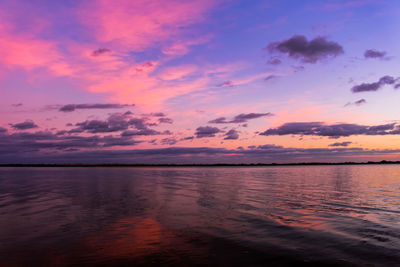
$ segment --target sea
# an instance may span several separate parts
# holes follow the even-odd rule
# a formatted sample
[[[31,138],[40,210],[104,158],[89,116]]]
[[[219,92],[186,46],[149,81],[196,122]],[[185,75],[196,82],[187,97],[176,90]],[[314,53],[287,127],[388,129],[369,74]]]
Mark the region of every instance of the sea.
[[[290,166],[236,167],[0,167],[0,266],[400,266],[400,165]]]

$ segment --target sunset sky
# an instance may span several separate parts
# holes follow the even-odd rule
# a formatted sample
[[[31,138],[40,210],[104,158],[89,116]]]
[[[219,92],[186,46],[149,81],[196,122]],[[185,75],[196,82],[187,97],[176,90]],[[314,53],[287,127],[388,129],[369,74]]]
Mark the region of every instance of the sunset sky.
[[[396,0],[265,1],[205,0],[100,0],[96,1],[0,0],[0,163],[252,163],[330,161],[400,160],[400,33],[400,2]]]

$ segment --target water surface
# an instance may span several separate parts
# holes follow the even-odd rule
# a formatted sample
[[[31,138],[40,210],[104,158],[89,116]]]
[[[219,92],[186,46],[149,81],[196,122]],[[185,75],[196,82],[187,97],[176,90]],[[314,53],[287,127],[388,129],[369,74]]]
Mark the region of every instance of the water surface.
[[[400,264],[400,165],[366,165],[362,166],[296,166],[274,167],[219,167],[89,168],[0,168],[0,266],[27,266],[40,265],[67,266],[71,265],[118,266],[124,265],[135,266],[162,265],[177,266],[200,265],[228,266],[299,265],[359,265],[394,266]]]

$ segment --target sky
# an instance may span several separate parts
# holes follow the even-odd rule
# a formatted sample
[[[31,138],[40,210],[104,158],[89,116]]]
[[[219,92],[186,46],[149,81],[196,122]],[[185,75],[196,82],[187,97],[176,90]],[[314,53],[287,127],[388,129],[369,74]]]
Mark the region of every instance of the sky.
[[[400,62],[400,35],[396,34],[400,25],[400,2],[395,0],[380,1],[376,0],[279,1],[275,0],[136,0],[56,1],[0,0],[0,163],[231,163],[341,162],[354,161],[400,160]]]

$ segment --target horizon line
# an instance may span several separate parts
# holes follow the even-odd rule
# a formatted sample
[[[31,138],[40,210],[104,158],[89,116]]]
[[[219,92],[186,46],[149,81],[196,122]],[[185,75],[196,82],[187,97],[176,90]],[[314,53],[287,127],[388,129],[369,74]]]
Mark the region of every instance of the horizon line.
[[[84,163],[26,163],[21,164],[17,163],[5,164],[0,164],[0,167],[231,167],[246,167],[269,166],[302,166],[343,165],[373,165],[396,164],[400,164],[400,161],[391,161],[384,160],[380,161],[356,162],[310,162],[288,163],[232,163],[198,164],[195,163],[191,164],[177,164],[173,163],[169,164],[144,164],[106,163],[98,163],[94,164]]]

